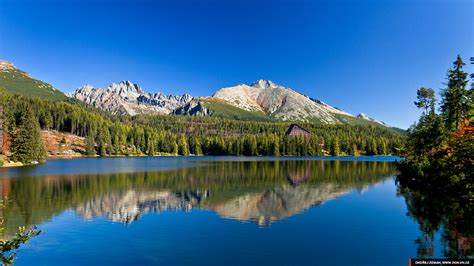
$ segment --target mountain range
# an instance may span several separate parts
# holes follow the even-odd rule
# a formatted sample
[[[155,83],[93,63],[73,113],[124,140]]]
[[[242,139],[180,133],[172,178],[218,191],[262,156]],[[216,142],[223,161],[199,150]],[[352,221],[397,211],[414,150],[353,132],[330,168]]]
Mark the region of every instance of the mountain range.
[[[113,83],[106,88],[98,88],[87,84],[66,95],[84,102],[93,106],[112,113],[133,115],[147,113],[201,116],[213,116],[249,120],[286,121],[313,122],[328,124],[347,123],[353,121],[362,120],[376,123],[381,125],[389,126],[383,122],[369,117],[363,113],[356,116],[318,100],[311,98],[291,89],[276,84],[269,80],[258,80],[250,85],[242,84],[234,86],[221,88],[211,96],[205,97],[194,97],[188,94],[178,95],[167,95],[160,93],[149,93],[143,90],[140,86],[129,81],[122,81],[118,83]]]
[[[118,83],[113,83],[106,88],[100,88],[89,85],[85,85],[66,95],[49,84],[33,78],[23,71],[18,69],[11,63],[0,60],[0,87],[10,92],[32,97],[39,97],[54,100],[64,100],[70,98],[83,102],[100,109],[115,114],[127,115],[148,114],[210,116],[241,120],[264,121],[281,121],[304,122],[327,124],[375,124],[390,127],[386,123],[370,117],[362,113],[356,116],[318,100],[309,97],[289,88],[278,85],[269,80],[258,80],[250,85],[242,84],[219,89],[212,96],[194,97],[188,94],[176,95],[167,95],[160,93],[151,93],[146,91],[140,86],[129,81],[122,81]]]
[[[191,101],[194,98],[188,94],[178,95],[165,95],[161,93],[154,93],[154,94],[145,92],[139,85],[131,83],[130,81],[123,81],[119,83],[112,83],[108,88],[96,88],[90,85],[83,86],[71,93],[66,95],[84,102],[100,109],[116,114],[125,114],[134,115],[142,113],[151,113],[170,114],[176,109],[183,106]]]

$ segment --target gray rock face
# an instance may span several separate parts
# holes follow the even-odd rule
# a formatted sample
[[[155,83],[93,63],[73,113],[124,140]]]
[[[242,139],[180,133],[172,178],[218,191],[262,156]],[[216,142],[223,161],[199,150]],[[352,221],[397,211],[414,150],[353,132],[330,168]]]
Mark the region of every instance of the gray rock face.
[[[241,84],[236,86],[223,88],[216,92],[212,97],[223,100],[232,105],[250,111],[262,112],[279,120],[290,121],[306,121],[304,122],[319,121],[325,123],[340,123],[337,115],[353,116],[348,113],[324,103],[310,98],[291,89],[280,86],[268,80],[259,80],[251,85]]]
[[[212,116],[213,111],[204,106],[198,99],[194,99],[185,105],[174,110],[173,114],[178,115],[182,115],[201,116]]]
[[[112,83],[108,88],[98,88],[88,85],[82,86],[67,96],[77,99],[100,109],[116,114],[125,114],[134,115],[142,113],[153,113],[170,114],[176,109],[189,103],[193,98],[190,94],[176,95],[165,95],[161,93],[146,93],[140,86],[129,81],[123,81],[119,83]]]

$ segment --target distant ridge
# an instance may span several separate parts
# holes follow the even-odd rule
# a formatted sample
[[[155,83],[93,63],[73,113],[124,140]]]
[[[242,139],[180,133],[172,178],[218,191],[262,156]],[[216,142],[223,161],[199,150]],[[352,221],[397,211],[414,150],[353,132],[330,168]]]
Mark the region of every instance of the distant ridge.
[[[118,83],[113,83],[106,88],[97,88],[90,85],[83,86],[68,94],[71,97],[108,112],[115,114],[127,114],[132,115],[154,113],[176,115],[209,116],[238,120],[259,121],[279,121],[302,122],[326,124],[367,124],[389,126],[380,121],[363,116],[357,117],[336,107],[330,105],[320,100],[311,98],[296,91],[276,84],[272,81],[260,79],[249,85],[243,84],[219,89],[212,96],[195,98],[188,94],[178,95],[165,95],[161,93],[148,93],[138,85],[128,81],[122,81]]]
[[[49,84],[33,78],[27,73],[16,68],[12,63],[0,60],[0,88],[14,94],[18,94],[28,97],[37,97],[51,100],[68,101],[68,97],[75,99],[102,110],[114,114],[125,114],[129,115],[148,114],[205,116],[219,117],[229,119],[255,121],[278,121],[301,122],[323,124],[354,124],[383,126],[393,128],[382,121],[370,117],[362,113],[356,116],[316,99],[309,97],[289,88],[276,84],[270,80],[259,79],[250,85],[243,84],[219,89],[210,97],[194,97],[188,94],[176,95],[166,95],[162,93],[149,93],[137,84],[127,80],[112,84],[105,88],[100,88],[89,85],[85,85],[66,95]]]

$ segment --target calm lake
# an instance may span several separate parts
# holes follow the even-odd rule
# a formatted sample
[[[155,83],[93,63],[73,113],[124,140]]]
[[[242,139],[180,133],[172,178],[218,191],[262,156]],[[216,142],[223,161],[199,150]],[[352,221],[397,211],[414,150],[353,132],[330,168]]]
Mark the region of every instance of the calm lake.
[[[433,208],[424,196],[404,191],[397,187],[395,179],[397,172],[393,163],[398,157],[345,157],[337,159],[326,157],[283,158],[261,157],[143,157],[139,158],[96,158],[65,160],[51,160],[42,165],[12,169],[0,169],[0,189],[2,197],[8,197],[9,201],[1,211],[4,221],[3,237],[8,238],[20,226],[36,225],[44,232],[20,248],[15,265],[407,265],[409,257],[435,257],[472,255],[472,217],[443,217],[450,212]],[[447,222],[459,219],[454,225]]]

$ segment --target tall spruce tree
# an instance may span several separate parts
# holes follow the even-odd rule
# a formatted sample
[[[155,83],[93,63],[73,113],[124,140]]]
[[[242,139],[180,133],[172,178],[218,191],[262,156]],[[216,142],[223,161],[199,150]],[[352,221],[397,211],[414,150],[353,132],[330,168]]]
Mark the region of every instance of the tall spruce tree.
[[[462,70],[465,64],[459,54],[456,60],[453,64],[453,68],[449,69],[448,74],[448,80],[447,87],[442,91],[441,96],[442,94],[441,110],[445,123],[446,129],[452,132],[458,129],[462,121],[466,116],[472,103],[472,97],[467,89],[468,79],[468,74]]]
[[[190,153],[194,154],[195,155],[202,155],[201,144],[201,143],[200,139],[194,136],[191,136],[189,139],[189,145]]]
[[[469,90],[468,103],[469,105],[468,110],[467,117],[471,123],[473,123],[474,117],[474,73],[471,73],[470,78],[471,76],[471,87]],[[472,65],[474,65],[474,57],[471,57],[470,60]]]
[[[424,110],[417,124],[414,125],[409,131],[411,146],[416,155],[423,156],[428,152],[435,148],[442,146],[445,134],[443,122],[440,116],[436,114],[435,106],[436,100],[433,89],[427,89],[422,87],[417,92],[417,99],[419,100],[414,103],[419,108]]]
[[[188,144],[184,135],[180,135],[178,139],[178,154],[180,155],[187,156],[189,155],[189,151]]]
[[[98,133],[97,138],[98,147],[99,155],[102,156],[106,156],[106,155],[111,153],[110,146],[111,148],[111,144],[110,133],[106,125],[102,125]]]
[[[94,156],[96,155],[95,142],[95,138],[92,133],[89,133],[85,140],[85,151],[87,156]]]
[[[41,138],[40,126],[30,106],[28,106],[21,114],[18,126],[17,132],[13,136],[12,144],[11,149],[11,160],[26,163],[30,163],[34,161],[42,161],[46,159],[46,151],[43,145]]]
[[[340,137],[336,136],[333,141],[333,146],[332,155],[335,156],[339,156],[340,154],[340,145],[339,138]]]

